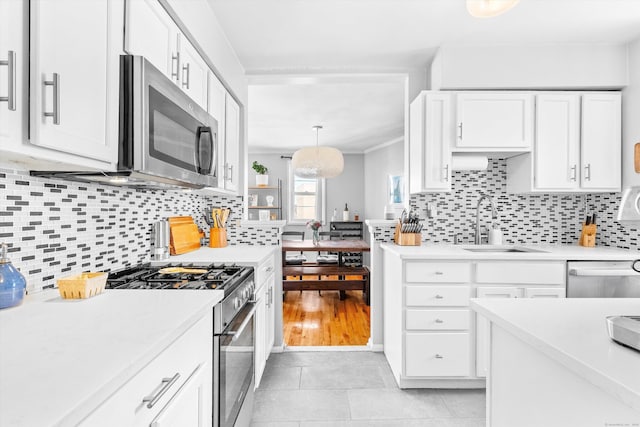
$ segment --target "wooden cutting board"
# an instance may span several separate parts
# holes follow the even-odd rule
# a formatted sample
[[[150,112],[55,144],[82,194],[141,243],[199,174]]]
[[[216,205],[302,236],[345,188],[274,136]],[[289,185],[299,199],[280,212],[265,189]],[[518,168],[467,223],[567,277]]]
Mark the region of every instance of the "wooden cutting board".
[[[170,227],[170,255],[177,255],[189,252],[201,248],[200,241],[201,236],[197,226],[194,222],[192,217],[172,217],[168,219]]]
[[[636,173],[640,173],[640,142],[635,144],[635,150],[634,161],[635,171]]]

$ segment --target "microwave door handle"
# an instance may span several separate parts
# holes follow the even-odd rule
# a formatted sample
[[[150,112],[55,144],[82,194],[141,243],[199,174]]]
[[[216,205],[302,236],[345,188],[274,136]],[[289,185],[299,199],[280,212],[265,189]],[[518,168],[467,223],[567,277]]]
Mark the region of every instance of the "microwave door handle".
[[[204,133],[208,134],[208,140],[211,141],[211,128],[209,127],[200,126],[197,130],[196,135],[196,158],[197,160],[196,165],[198,173],[206,175],[210,173],[211,169],[211,159],[206,159],[209,160],[204,162],[206,166],[203,167],[203,164],[201,156],[201,142],[202,134]],[[211,149],[213,146],[211,142],[210,142]]]

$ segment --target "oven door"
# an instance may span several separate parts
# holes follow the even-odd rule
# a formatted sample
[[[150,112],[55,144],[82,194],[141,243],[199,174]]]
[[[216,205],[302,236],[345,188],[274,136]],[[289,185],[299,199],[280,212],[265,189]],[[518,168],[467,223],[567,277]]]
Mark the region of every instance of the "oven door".
[[[218,343],[216,352],[217,356],[218,379],[217,384],[218,397],[214,393],[214,405],[218,410],[214,410],[214,426],[227,427],[233,427],[247,395],[253,392],[252,388],[254,371],[254,325],[255,303],[248,303],[221,334],[216,335],[214,342]]]

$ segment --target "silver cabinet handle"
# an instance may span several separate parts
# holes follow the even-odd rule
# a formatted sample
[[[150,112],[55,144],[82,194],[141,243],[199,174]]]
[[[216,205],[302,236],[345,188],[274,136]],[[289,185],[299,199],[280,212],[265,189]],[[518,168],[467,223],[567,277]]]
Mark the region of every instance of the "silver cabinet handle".
[[[445,357],[441,356],[443,355],[437,354],[435,356],[436,359],[442,359]]]
[[[188,89],[189,89],[190,83],[190,63],[186,63],[182,68],[182,87]],[[185,76],[185,71],[186,73],[186,79]]]
[[[7,60],[0,60],[0,66],[8,66],[8,75],[7,73],[8,81],[7,87],[8,92],[6,97],[0,97],[0,102],[8,102],[8,109],[12,111],[16,111],[16,56],[15,51],[8,50]]]
[[[585,179],[586,181],[590,181],[591,179],[591,164],[589,163],[587,163],[585,167]]]
[[[441,319],[435,319],[435,323],[441,324],[444,323]]]
[[[463,138],[463,124],[464,123],[460,122],[457,127],[458,127],[458,139],[462,140]]]
[[[577,179],[577,165],[574,164],[571,168],[571,175],[570,180],[575,182]]]
[[[435,274],[436,275],[443,275],[444,273],[440,271],[436,271]]]
[[[151,409],[168,390],[178,379],[180,375],[178,371],[173,377],[169,378],[163,378],[161,383],[162,385],[161,389],[154,395],[144,397],[143,402],[147,403],[147,408]]]
[[[269,266],[266,270],[267,272],[271,272],[273,271],[273,267],[271,266]]]
[[[233,165],[228,165],[227,168],[229,172],[228,178],[225,179],[233,183]],[[226,177],[226,172],[225,175]]]
[[[436,297],[434,298],[439,299],[443,299],[443,296],[442,296],[438,294],[434,296]]]
[[[444,168],[444,181],[447,182],[449,181],[449,164],[447,164]]]
[[[48,86],[53,86],[53,112],[44,112],[44,117],[52,117],[54,125],[60,125],[60,93],[59,74],[54,72],[52,80],[46,80],[43,82],[45,87]]]
[[[171,78],[176,80],[174,81],[179,82],[180,59],[180,53],[178,52],[174,55],[172,55],[171,59],[172,63],[171,70]],[[175,63],[175,73],[174,70],[174,61]]]
[[[270,288],[269,289],[269,294],[270,306],[273,305],[274,301],[273,299],[274,291],[273,293],[274,288],[272,287]]]

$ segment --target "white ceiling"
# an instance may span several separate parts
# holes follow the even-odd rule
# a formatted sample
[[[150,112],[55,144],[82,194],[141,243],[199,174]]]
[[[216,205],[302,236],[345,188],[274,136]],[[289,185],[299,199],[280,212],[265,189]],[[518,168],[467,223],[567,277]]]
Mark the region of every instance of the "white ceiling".
[[[312,74],[374,72],[401,72],[411,68],[426,68],[438,47],[445,44],[623,43],[640,37],[640,0],[523,0],[513,9],[498,17],[487,19],[472,18],[466,11],[464,0],[209,0],[232,46],[235,50],[248,75]],[[381,143],[384,138],[402,136],[404,90],[398,83],[389,81],[360,83],[352,78],[352,82],[290,85],[287,80],[269,84],[251,85],[249,89],[249,144],[252,152],[266,148],[289,150],[316,143],[311,126],[318,124],[326,126],[320,134],[320,144],[337,146],[346,151],[358,151]]]

